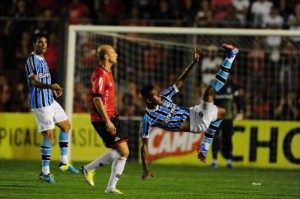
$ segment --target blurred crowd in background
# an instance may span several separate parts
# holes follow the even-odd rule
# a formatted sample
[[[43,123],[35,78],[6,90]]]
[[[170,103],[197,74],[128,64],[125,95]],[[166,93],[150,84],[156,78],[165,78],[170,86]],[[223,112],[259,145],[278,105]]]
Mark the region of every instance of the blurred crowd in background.
[[[25,60],[32,51],[32,45],[30,41],[30,35],[34,32],[45,32],[48,36],[48,46],[46,57],[54,82],[64,79],[64,70],[66,51],[66,34],[68,25],[73,24],[113,25],[132,26],[158,26],[181,27],[253,28],[264,29],[283,29],[300,30],[300,1],[294,0],[14,0],[10,1],[1,1],[0,12],[0,112],[30,112],[28,92],[25,80],[24,65]],[[242,101],[249,99],[248,102],[241,102],[242,110],[246,119],[267,119],[300,120],[299,69],[299,58],[300,36],[283,40],[279,38],[273,37],[265,44],[258,40],[253,42],[253,49],[243,56],[260,61],[249,64],[253,71],[248,80],[241,85]],[[262,50],[262,45],[266,45],[271,49],[281,48],[281,54],[274,53],[273,62],[280,60],[282,67],[278,71],[278,78],[269,82],[265,82],[263,66],[267,61],[267,53]],[[120,112],[125,115],[129,112],[138,116],[143,109],[138,106],[134,106],[135,111],[125,110],[131,107],[126,105],[120,107]],[[282,94],[273,101],[264,96],[274,92],[274,88]],[[133,85],[132,97],[139,99],[136,85]],[[80,107],[76,108],[76,103],[73,111],[80,112],[87,109]],[[130,98],[122,96],[121,101],[133,102]],[[265,84],[270,85],[260,90],[254,87]],[[84,94],[81,89],[81,94],[87,101],[88,91]],[[210,73],[208,69],[201,68],[203,73]],[[211,49],[210,56],[214,56],[215,50]],[[218,58],[214,61],[219,64]],[[81,86],[77,85],[75,89]]]

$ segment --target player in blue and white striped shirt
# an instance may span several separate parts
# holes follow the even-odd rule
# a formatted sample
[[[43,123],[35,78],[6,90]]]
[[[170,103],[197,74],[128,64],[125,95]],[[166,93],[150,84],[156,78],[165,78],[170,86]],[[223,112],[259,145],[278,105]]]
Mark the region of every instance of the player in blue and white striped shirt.
[[[50,172],[50,167],[51,149],[54,136],[53,131],[56,124],[61,130],[59,137],[60,156],[61,155],[59,168],[63,171],[69,171],[73,173],[78,173],[79,171],[70,164],[68,160],[68,138],[71,125],[64,110],[53,98],[53,94],[57,97],[62,96],[62,88],[57,84],[51,84],[51,75],[46,61],[44,57],[47,47],[47,37],[42,33],[38,33],[33,36],[33,40],[32,42],[34,49],[27,59],[25,64],[25,68],[30,94],[30,102],[31,110],[34,112],[38,128],[38,131],[42,133],[43,139],[41,144],[42,170],[39,176],[40,179],[50,183],[55,183],[54,177]]]
[[[146,105],[146,112],[143,117],[141,133],[142,141],[141,154],[142,158],[143,172],[142,179],[146,179],[151,176],[153,176],[150,171],[147,161],[148,149],[148,139],[150,135],[152,127],[157,127],[171,131],[181,131],[195,133],[205,132],[203,140],[198,149],[198,158],[205,163],[206,159],[207,153],[209,147],[212,142],[214,134],[220,125],[222,119],[225,115],[225,108],[218,107],[213,104],[215,95],[224,85],[228,77],[231,66],[234,59],[238,52],[238,49],[229,44],[223,44],[222,46],[226,52],[226,57],[220,69],[215,78],[207,88],[204,93],[202,102],[198,105],[188,108],[183,108],[173,103],[172,98],[179,90],[182,86],[188,75],[194,66],[197,61],[198,63],[202,50],[196,49],[194,55],[194,60],[185,70],[175,83],[164,91],[160,93],[151,85],[146,86],[141,89],[141,94]]]

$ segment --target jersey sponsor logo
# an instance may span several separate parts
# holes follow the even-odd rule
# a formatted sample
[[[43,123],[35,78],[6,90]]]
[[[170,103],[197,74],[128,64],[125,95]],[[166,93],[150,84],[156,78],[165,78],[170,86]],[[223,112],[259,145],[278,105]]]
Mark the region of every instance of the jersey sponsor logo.
[[[39,78],[46,78],[51,76],[49,72],[47,73],[39,73],[38,77],[39,75]]]
[[[169,122],[176,108],[175,104],[172,104],[168,102],[163,102],[163,106],[168,107],[172,106],[171,107],[170,112],[169,112],[164,121],[161,122],[162,126],[163,125]],[[169,105],[170,106],[165,106],[165,105]]]

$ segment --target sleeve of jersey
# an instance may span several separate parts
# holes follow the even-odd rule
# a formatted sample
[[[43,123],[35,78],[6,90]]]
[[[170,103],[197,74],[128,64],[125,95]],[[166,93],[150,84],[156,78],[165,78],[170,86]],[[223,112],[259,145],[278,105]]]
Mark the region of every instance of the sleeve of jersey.
[[[143,117],[142,124],[141,132],[140,133],[142,138],[149,138],[151,130],[152,130],[152,128],[151,124],[147,121],[146,117]]]
[[[99,76],[92,86],[92,93],[93,97],[99,97],[103,96],[105,91],[104,92],[105,82],[105,78],[101,76]]]
[[[35,63],[34,57],[32,54],[27,60],[25,64],[25,70],[28,77],[32,77],[32,76],[37,74]]]
[[[167,97],[169,99],[171,99],[175,94],[179,92],[179,91],[175,84],[171,86],[166,89],[167,90],[162,91],[161,95]]]

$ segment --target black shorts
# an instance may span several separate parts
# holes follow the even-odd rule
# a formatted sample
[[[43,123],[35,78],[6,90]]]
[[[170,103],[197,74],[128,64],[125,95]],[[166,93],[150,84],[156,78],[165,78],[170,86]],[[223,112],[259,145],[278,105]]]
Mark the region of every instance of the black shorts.
[[[113,117],[110,119],[114,125],[116,129],[116,134],[114,135],[111,134],[107,129],[106,125],[104,121],[98,122],[92,122],[93,125],[95,129],[98,134],[102,139],[104,143],[107,148],[112,148],[118,144],[123,142],[127,142],[128,141],[128,137],[127,133],[124,132],[123,129],[122,125],[120,121],[117,117]]]

